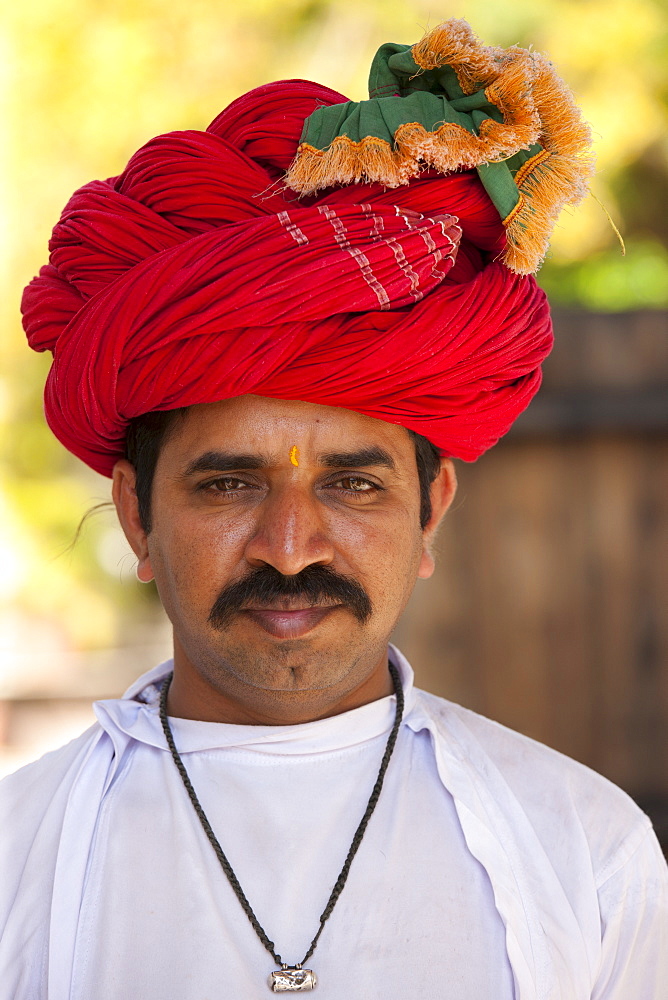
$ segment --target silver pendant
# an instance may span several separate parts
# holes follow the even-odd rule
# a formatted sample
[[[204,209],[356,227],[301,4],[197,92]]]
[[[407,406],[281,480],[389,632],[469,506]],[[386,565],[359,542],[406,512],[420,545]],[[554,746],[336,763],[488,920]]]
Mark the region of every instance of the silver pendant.
[[[280,970],[271,973],[269,979],[269,985],[272,991],[276,993],[280,992],[297,991],[309,991],[314,989],[317,984],[317,979],[315,974],[310,969],[302,969],[301,964],[291,968],[284,964]]]

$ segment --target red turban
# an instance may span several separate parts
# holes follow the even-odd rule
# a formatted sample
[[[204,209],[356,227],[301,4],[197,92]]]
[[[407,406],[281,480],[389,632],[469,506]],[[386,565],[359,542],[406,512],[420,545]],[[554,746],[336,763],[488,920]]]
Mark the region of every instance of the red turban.
[[[300,199],[281,182],[298,146],[304,120],[318,107],[346,100],[327,88],[304,81],[287,81],[258,88],[232,103],[205,132],[186,131],[157,136],[137,152],[119,177],[89,183],[74,194],[52,234],[49,262],[23,293],[24,322],[31,348],[54,352],[45,392],[46,417],[57,438],[92,467],[107,476],[122,455],[128,422],[140,414],[224,399],[249,393],[343,407],[409,428],[429,438],[444,454],[472,461],[501,437],[538,390],[541,364],[553,340],[546,298],[531,276],[516,275],[497,260],[504,247],[504,226],[474,170],[440,175],[429,169],[401,189],[387,190],[376,184],[353,184]]]

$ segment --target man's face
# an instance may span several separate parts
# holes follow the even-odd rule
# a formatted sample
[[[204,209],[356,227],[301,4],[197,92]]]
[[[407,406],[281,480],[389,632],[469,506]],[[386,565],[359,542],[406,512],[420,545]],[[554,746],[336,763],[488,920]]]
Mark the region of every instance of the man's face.
[[[260,705],[277,696],[307,701],[316,713],[365,683],[385,665],[387,641],[419,575],[429,575],[431,563],[424,553],[424,535],[419,523],[419,486],[414,445],[405,429],[345,409],[245,395],[228,401],[191,407],[166,438],[157,464],[152,493],[152,531],[147,538],[129,538],[140,559],[139,577],[154,578],[175,634],[175,682],[184,675],[228,699]]]

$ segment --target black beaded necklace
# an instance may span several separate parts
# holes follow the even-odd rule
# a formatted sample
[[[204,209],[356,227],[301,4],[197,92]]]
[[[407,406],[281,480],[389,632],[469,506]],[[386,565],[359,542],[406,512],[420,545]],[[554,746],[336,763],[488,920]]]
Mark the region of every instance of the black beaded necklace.
[[[173,673],[164,679],[160,696],[160,719],[171,754],[196,813],[226,876],[251,924],[257,935],[280,969],[270,974],[269,981],[270,988],[275,992],[313,990],[318,980],[312,970],[302,968],[314,952],[325,923],[331,914],[346,882],[352,862],[358,850],[381,791],[385,775],[396,741],[404,709],[403,689],[397,669],[390,661],[389,669],[394,685],[396,700],[395,720],[386,745],[379,772],[364,814],[356,831],[343,866],[320,919],[319,927],[302,962],[289,967],[276,952],[275,947],[260,924],[246,897],[236,876],[215,835],[193,788],[182,760],[176,748],[166,711],[167,696]]]

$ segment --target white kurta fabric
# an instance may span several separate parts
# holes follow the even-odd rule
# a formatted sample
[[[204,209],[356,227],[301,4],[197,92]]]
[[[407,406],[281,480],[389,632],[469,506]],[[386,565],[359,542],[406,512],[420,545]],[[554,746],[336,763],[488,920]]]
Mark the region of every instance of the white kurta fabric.
[[[410,666],[392,650],[402,675],[407,710],[381,796],[344,890],[309,963],[319,976],[319,1000],[430,1000],[664,1000],[668,995],[668,873],[648,820],[624,793],[582,765],[466,710],[413,688]],[[273,965],[239,906],[206,839],[165,745],[157,710],[158,682],[172,667],[168,662],[141,678],[122,699],[96,703],[99,724],[74,742],[13,775],[1,784],[0,1000],[242,1000],[269,995],[266,978]],[[175,739],[200,799],[260,921],[286,962],[303,958],[373,786],[394,713],[393,696],[330,719],[292,727],[253,727],[172,720]]]

